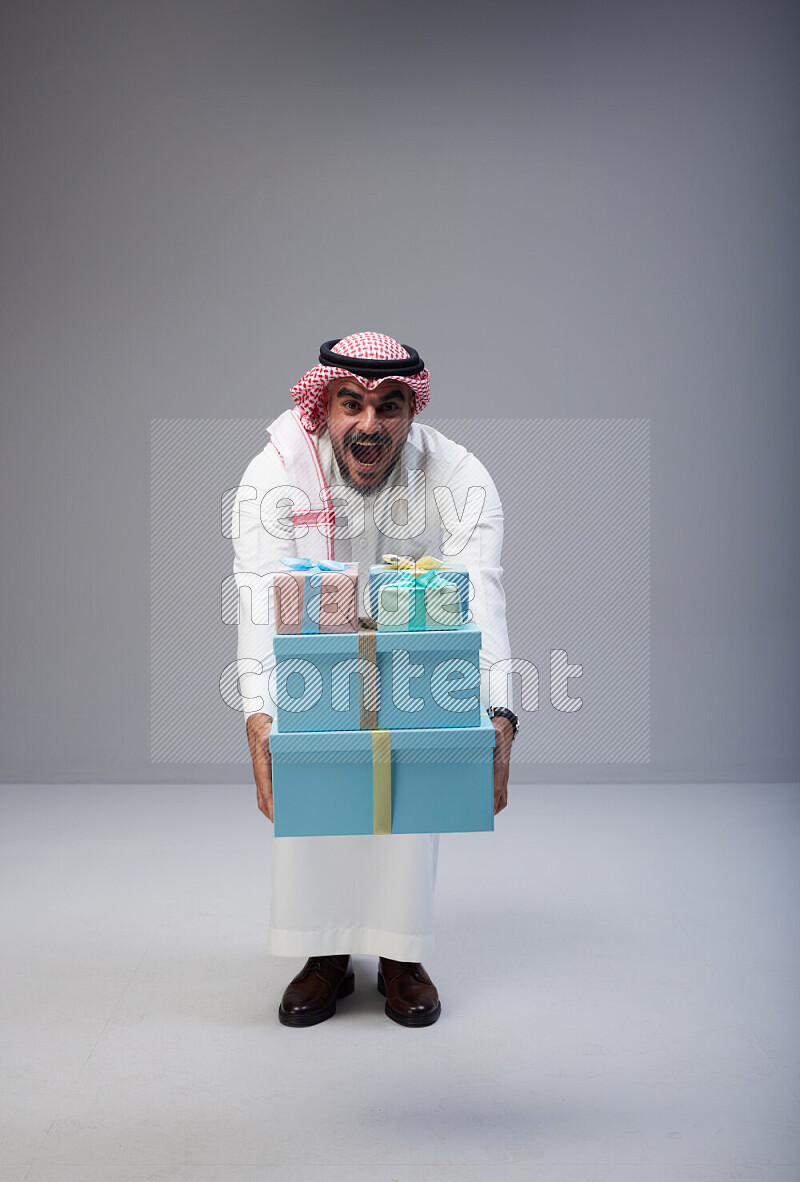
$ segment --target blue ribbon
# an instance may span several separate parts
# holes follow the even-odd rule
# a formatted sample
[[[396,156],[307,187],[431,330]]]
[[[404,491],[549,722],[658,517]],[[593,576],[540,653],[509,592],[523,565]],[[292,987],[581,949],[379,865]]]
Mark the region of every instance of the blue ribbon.
[[[303,597],[301,633],[320,633],[321,594],[322,574],[310,573],[303,580]]]
[[[281,558],[280,561],[292,570],[301,571],[343,571],[347,569],[347,564],[331,560],[320,560],[316,561],[306,558]]]

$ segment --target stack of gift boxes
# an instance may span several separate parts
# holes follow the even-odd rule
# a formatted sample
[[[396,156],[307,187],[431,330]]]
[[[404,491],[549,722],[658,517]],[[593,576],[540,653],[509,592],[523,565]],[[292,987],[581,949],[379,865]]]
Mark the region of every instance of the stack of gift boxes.
[[[492,830],[494,727],[480,704],[480,630],[469,621],[469,577],[466,567],[426,558],[417,560],[387,555],[369,573],[369,616],[359,616],[358,564],[294,559],[283,560],[287,569],[274,575],[276,718],[270,733],[276,836],[381,834]]]

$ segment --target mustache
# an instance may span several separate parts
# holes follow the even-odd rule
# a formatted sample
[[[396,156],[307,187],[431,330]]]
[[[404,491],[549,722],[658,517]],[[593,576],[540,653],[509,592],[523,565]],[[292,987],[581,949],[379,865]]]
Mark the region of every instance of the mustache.
[[[352,444],[360,444],[364,443],[369,444],[379,444],[386,447],[390,446],[391,442],[391,437],[381,433],[370,436],[357,432],[346,435],[344,441],[344,446],[349,446]]]

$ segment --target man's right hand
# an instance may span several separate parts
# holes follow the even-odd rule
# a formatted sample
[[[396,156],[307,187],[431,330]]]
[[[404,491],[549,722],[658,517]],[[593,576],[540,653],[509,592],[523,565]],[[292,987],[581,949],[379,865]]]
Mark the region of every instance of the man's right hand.
[[[273,822],[273,799],[271,757],[269,747],[269,735],[273,719],[269,715],[258,713],[250,716],[247,720],[246,726],[257,792],[258,808],[269,820]]]

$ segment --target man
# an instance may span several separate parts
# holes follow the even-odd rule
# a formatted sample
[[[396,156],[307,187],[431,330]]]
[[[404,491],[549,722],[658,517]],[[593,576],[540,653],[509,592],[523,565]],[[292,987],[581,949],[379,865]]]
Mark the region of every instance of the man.
[[[276,709],[269,681],[274,668],[270,573],[282,569],[281,557],[333,558],[358,563],[361,585],[366,585],[369,567],[388,552],[449,558],[467,565],[473,590],[472,618],[481,631],[481,698],[495,725],[494,784],[496,814],[506,805],[510,747],[518,725],[509,707],[507,678],[489,679],[490,666],[510,657],[500,563],[504,517],[495,486],[483,465],[460,445],[414,420],[429,399],[429,374],[414,350],[381,333],[359,333],[321,346],[320,361],[291,389],[296,405],[269,425],[271,439],[244,472],[236,506],[234,573],[238,587],[250,587],[253,609],[240,611],[238,656],[262,669],[241,679],[259,809],[273,820],[269,732]],[[354,990],[351,954],[379,956],[378,988],[386,995],[386,1015],[404,1026],[425,1026],[437,1020],[441,1009],[437,990],[421,963],[433,948],[433,898],[438,852],[438,834],[275,838],[268,950],[276,955],[309,957],[285,991],[278,1012],[282,1024],[308,1026],[333,1016],[338,1000]]]

